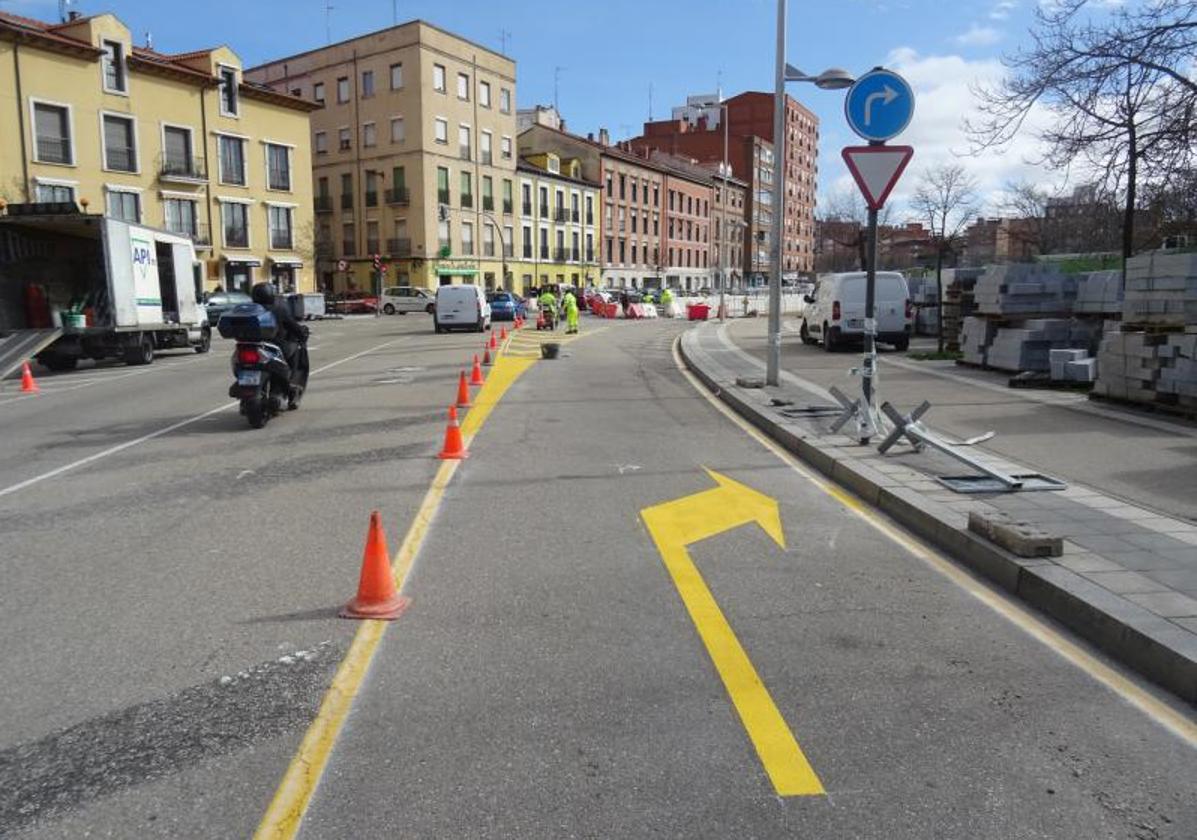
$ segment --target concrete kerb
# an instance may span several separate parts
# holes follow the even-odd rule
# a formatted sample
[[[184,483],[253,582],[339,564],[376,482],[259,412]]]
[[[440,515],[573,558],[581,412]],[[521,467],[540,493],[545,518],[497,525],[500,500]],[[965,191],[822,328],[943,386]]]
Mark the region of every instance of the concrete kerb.
[[[794,424],[776,418],[765,391],[743,389],[735,386],[735,375],[699,345],[701,325],[682,334],[679,349],[687,368],[712,392],[745,419],[824,476],[836,482],[978,574],[1063,625],[1120,662],[1188,702],[1197,704],[1197,645],[1177,627],[1050,560],[1020,558],[968,531],[966,516],[932,500],[838,450],[843,449]]]

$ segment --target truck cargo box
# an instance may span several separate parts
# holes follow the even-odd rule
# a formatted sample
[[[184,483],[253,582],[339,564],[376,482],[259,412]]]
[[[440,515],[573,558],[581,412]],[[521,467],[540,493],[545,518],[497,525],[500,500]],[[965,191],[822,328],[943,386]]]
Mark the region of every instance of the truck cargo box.
[[[279,328],[273,313],[256,303],[237,305],[223,314],[218,321],[218,330],[222,338],[253,342],[276,340]]]

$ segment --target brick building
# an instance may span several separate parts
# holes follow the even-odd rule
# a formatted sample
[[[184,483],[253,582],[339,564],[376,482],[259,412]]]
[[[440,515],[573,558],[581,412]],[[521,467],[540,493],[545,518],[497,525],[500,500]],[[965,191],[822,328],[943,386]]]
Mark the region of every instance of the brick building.
[[[752,275],[768,273],[769,238],[760,235],[772,222],[773,95],[761,92],[746,92],[722,101],[727,114],[728,142],[727,156],[734,175],[748,184],[750,225],[745,242],[745,271]],[[786,215],[783,226],[782,275],[791,278],[814,271],[814,218],[817,172],[818,118],[793,98],[787,97],[786,122],[786,158],[782,165],[785,179]],[[681,111],[679,118],[645,123],[643,135],[629,141],[633,149],[654,149],[707,162],[721,161],[724,154],[724,134],[720,116],[712,120],[711,109]]]

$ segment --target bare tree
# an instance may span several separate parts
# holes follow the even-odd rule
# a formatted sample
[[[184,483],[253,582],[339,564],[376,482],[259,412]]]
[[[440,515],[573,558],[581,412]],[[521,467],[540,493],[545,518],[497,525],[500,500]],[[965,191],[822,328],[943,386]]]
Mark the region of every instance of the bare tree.
[[[923,171],[911,202],[914,212],[927,224],[936,262],[938,350],[944,352],[942,270],[945,257],[958,252],[967,226],[978,215],[977,184],[959,164],[942,164]]]
[[[853,254],[853,265],[841,265],[833,254],[831,270],[865,269],[867,261],[867,208],[859,190],[848,188],[829,195],[827,207],[820,220],[823,232],[837,247],[846,249]],[[888,205],[879,211],[878,224],[881,228],[888,224],[890,210]]]
[[[1003,146],[1022,130],[1033,108],[1047,108],[1052,124],[1038,134],[1046,145],[1045,162],[1056,169],[1084,168],[1106,194],[1121,196],[1123,257],[1134,253],[1137,195],[1142,184],[1168,178],[1171,171],[1192,158],[1197,84],[1184,74],[1197,44],[1197,5],[1190,0],[1160,0],[1098,16],[1088,15],[1088,0],[1062,0],[1038,8],[1030,46],[1004,58],[1009,73],[998,83],[978,88],[982,117],[966,124],[975,151]]]

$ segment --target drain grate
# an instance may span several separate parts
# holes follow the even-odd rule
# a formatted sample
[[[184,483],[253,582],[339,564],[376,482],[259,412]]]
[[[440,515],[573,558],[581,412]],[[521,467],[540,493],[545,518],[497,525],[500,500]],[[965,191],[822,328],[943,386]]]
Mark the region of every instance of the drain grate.
[[[1067,489],[1067,484],[1059,479],[1036,473],[1016,474],[1010,477],[1021,483],[1016,487],[1012,487],[993,477],[969,475],[963,476],[937,476],[936,480],[955,492],[963,494],[996,493],[1027,491],[1046,491]]]

